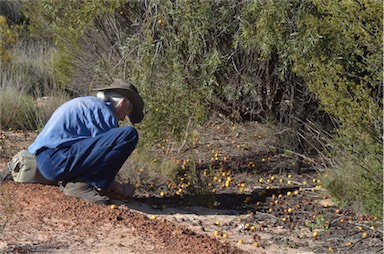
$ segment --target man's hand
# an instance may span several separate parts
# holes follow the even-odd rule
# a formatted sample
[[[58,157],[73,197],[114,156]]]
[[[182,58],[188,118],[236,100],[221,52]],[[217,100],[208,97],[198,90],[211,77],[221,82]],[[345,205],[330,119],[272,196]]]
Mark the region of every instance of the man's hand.
[[[118,199],[127,200],[131,200],[134,194],[136,189],[135,186],[129,183],[122,184],[116,181],[114,181],[108,191],[101,191],[101,194],[107,196],[111,198]]]

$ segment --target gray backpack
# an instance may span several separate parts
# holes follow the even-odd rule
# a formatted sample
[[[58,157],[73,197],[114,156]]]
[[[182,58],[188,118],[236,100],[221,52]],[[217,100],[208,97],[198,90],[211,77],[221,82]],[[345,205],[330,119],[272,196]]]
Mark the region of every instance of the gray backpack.
[[[48,180],[43,177],[40,172],[37,168],[36,159],[34,155],[28,152],[28,150],[22,150],[16,154],[11,160],[8,164],[6,170],[10,173],[12,177],[15,182],[24,183],[38,183],[56,185],[58,182]]]

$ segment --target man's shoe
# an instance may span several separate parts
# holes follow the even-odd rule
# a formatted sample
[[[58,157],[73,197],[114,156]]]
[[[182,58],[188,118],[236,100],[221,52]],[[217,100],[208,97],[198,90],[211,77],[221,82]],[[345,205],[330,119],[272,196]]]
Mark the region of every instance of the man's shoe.
[[[72,197],[76,197],[80,199],[92,202],[99,204],[103,204],[107,205],[112,204],[111,200],[107,196],[103,196],[98,193],[95,188],[86,183],[80,182],[69,182],[65,184],[64,188],[62,188],[64,195]]]
[[[13,179],[9,165],[7,165],[7,167],[3,169],[0,173],[0,184],[4,183],[2,182],[8,181]]]

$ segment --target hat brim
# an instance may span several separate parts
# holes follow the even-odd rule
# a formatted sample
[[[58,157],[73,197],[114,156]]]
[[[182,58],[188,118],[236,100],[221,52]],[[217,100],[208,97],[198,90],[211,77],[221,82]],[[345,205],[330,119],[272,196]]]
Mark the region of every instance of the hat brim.
[[[137,123],[141,122],[144,117],[144,102],[140,95],[137,92],[130,89],[125,88],[113,87],[108,87],[106,88],[97,88],[92,90],[97,91],[102,91],[106,92],[111,91],[116,92],[129,99],[129,101],[133,104],[133,108],[132,112],[127,116],[130,118],[131,123]]]

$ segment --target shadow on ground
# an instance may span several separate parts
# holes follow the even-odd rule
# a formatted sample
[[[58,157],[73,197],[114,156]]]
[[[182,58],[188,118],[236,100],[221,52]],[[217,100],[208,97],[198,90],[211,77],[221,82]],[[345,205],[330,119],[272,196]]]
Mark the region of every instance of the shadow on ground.
[[[248,194],[225,193],[213,194],[204,194],[164,197],[140,197],[131,202],[114,201],[120,205],[124,205],[131,209],[148,214],[154,214],[163,215],[179,213],[202,215],[232,215],[246,214],[251,210],[255,210],[254,204],[260,202],[261,204],[265,203],[268,197],[281,194],[285,196],[287,192],[292,192],[299,189],[299,187],[280,187],[282,188],[266,189],[255,189],[252,193]],[[267,207],[260,206],[257,210],[263,210]]]

